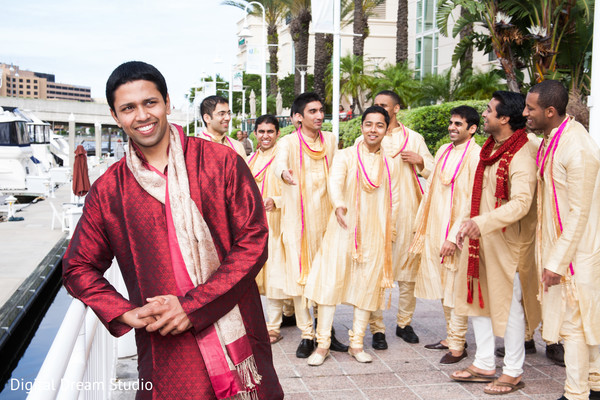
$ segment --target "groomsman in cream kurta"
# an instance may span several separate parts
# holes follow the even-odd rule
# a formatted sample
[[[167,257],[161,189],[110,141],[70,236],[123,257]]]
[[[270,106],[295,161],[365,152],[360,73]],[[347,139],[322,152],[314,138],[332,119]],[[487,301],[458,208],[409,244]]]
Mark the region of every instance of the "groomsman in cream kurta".
[[[521,115],[525,104],[522,94],[506,91],[496,91],[483,114],[484,131],[491,135],[481,149],[479,162],[474,178],[470,210],[463,220],[454,225],[449,235],[456,234],[458,247],[462,249],[463,241],[468,237],[460,259],[456,285],[455,312],[459,315],[471,316],[477,347],[475,359],[471,367],[451,374],[454,380],[472,382],[490,382],[483,391],[488,394],[508,394],[524,387],[522,380],[524,358],[525,314],[523,306],[527,307],[531,294],[523,293],[523,289],[534,290],[533,284],[523,288],[519,279],[526,279],[519,270],[523,240],[520,234],[522,222],[531,208],[536,186],[536,166],[531,154],[530,143],[525,130],[525,118]],[[504,337],[505,351],[503,374],[495,380],[496,365],[494,354],[494,336]]]
[[[427,182],[427,189],[416,218],[416,234],[410,249],[411,254],[420,255],[420,263],[418,268],[415,289],[415,297],[442,300],[446,324],[447,335],[445,339],[433,344],[425,345],[427,349],[442,350],[449,350],[439,362],[443,364],[457,363],[468,355],[464,345],[469,317],[456,315],[454,307],[455,280],[459,255],[455,244],[456,238],[448,234],[453,224],[469,204],[473,178],[479,159],[480,148],[473,137],[479,127],[480,119],[479,113],[473,108],[465,105],[452,109],[448,130],[451,143],[441,146],[436,155],[436,167]]]
[[[538,267],[543,287],[541,294],[543,318],[542,336],[546,341],[557,342],[560,338],[564,340],[566,375],[563,399],[579,400],[600,398],[600,307],[600,170],[600,149],[582,125],[565,113],[569,95],[566,89],[559,81],[545,80],[532,88],[527,96],[524,113],[529,129],[542,131],[544,135],[543,145],[539,149],[537,160],[538,166],[538,214],[537,251]]]
[[[305,289],[306,298],[318,304],[319,316],[317,328],[318,349],[308,358],[308,365],[321,365],[329,355],[330,336],[336,305],[343,303],[354,305],[353,328],[349,331],[350,341],[349,354],[361,363],[372,362],[372,357],[363,350],[363,340],[371,312],[384,307],[384,291],[393,287],[392,248],[394,222],[397,215],[400,195],[396,171],[391,159],[385,155],[381,147],[381,142],[386,133],[389,117],[382,107],[373,106],[364,111],[361,124],[363,139],[352,147],[342,150],[336,154],[329,177],[329,193],[335,210],[330,216],[323,242],[314,260]]]
[[[200,113],[206,129],[200,132],[199,137],[206,140],[222,144],[233,149],[246,161],[246,152],[242,143],[228,136],[229,124],[231,120],[231,111],[229,108],[228,100],[220,96],[207,96],[202,102],[200,106]]]
[[[384,108],[390,116],[390,122],[386,136],[383,140],[382,145],[387,155],[392,158],[398,172],[399,185],[402,198],[399,213],[395,227],[397,234],[393,249],[393,261],[394,275],[399,287],[399,299],[397,319],[396,335],[409,343],[418,343],[419,339],[410,325],[416,304],[414,293],[417,265],[416,260],[408,258],[408,250],[413,237],[413,224],[423,193],[418,174],[427,179],[433,167],[434,159],[428,150],[423,137],[416,132],[407,128],[397,121],[396,115],[400,108],[400,98],[395,92],[386,90],[378,93],[374,100],[374,104]],[[379,350],[387,349],[382,309],[371,314],[370,328],[373,335],[373,348]]]
[[[282,179],[282,237],[285,253],[284,294],[293,298],[297,325],[301,332],[301,341],[295,354],[299,358],[308,358],[314,349],[314,332],[312,320],[304,294],[304,286],[314,258],[320,246],[331,210],[327,187],[327,182],[329,171],[337,145],[335,136],[330,132],[321,131],[324,115],[323,103],[315,93],[303,93],[296,98],[292,107],[297,111],[295,115],[300,123],[298,130],[282,138],[278,144],[278,149],[274,164],[276,176]]]
[[[275,116],[266,114],[257,118],[255,124],[255,132],[258,142],[258,150],[248,158],[248,164],[261,193],[266,211],[269,228],[269,237],[268,246],[269,254],[268,259],[263,268],[256,278],[260,293],[267,297],[267,315],[268,319],[267,326],[271,344],[275,343],[283,338],[280,332],[283,316],[284,299],[290,298],[283,293],[284,273],[284,266],[285,262],[280,224],[281,216],[281,181],[274,173],[273,161],[277,152],[277,140],[279,136],[279,122]]]

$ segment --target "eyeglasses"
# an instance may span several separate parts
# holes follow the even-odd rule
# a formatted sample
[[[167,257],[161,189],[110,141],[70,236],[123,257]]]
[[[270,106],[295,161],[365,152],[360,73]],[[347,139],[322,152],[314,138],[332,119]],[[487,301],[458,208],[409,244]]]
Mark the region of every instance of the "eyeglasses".
[[[232,116],[231,111],[221,111],[215,114],[217,115],[217,116],[221,118],[225,117],[226,115],[230,117]]]

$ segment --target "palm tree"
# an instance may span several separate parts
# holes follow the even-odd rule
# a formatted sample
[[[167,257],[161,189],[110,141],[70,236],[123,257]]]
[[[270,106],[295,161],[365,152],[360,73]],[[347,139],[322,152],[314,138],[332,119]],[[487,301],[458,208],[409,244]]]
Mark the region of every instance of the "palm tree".
[[[350,54],[340,59],[340,95],[351,98],[352,102],[351,107],[353,111],[356,106],[362,115],[363,110],[362,103],[366,93],[372,85],[372,77],[363,73],[364,69],[363,57],[358,57],[352,54]],[[329,64],[327,71],[327,100],[331,100],[332,90],[332,64]]]
[[[353,41],[353,54],[360,57],[364,56],[364,40],[368,37],[369,33],[368,18],[373,16],[373,12],[376,7],[384,2],[386,0],[354,0],[353,3],[354,7],[353,16],[353,33],[360,36],[354,36]]]
[[[397,21],[396,25],[397,29],[396,38],[396,63],[403,63],[407,62],[408,58],[408,0],[398,0]]]
[[[269,57],[269,64],[271,74],[269,78],[269,94],[276,97],[278,90],[277,76],[278,68],[278,26],[287,11],[287,4],[282,0],[259,0],[258,3],[262,4],[265,9],[265,22],[267,26],[267,37]],[[234,6],[242,9],[246,9],[247,2],[242,0],[225,0],[221,4]],[[249,13],[262,19],[262,10],[258,7],[253,7]]]
[[[473,69],[473,47],[472,45],[465,48],[465,51],[463,55],[460,60],[460,74],[466,73]],[[473,34],[473,24],[470,24],[463,27],[459,35],[460,41]],[[467,17],[467,12],[466,8],[461,8],[461,17]]]
[[[397,64],[387,65],[382,69],[376,69],[371,87],[372,93],[375,94],[383,90],[391,90],[398,94],[401,100],[400,108],[404,109],[418,101],[420,90],[420,82],[414,79],[416,73],[409,67],[407,62]]]
[[[455,96],[457,100],[486,100],[491,98],[494,91],[505,89],[505,85],[501,83],[502,78],[498,70],[493,70],[486,72],[474,72],[471,70],[467,70],[464,74],[460,75],[459,81],[455,91]]]
[[[471,49],[473,44],[480,50],[493,51],[506,75],[506,79],[509,90],[519,93],[519,82],[517,78],[516,71],[519,59],[515,54],[514,47],[523,43],[524,37],[517,27],[512,22],[512,17],[498,7],[499,0],[484,0],[480,1],[462,0],[440,0],[438,4],[437,23],[442,34],[448,37],[449,20],[455,8],[460,7],[464,9],[454,26],[452,32],[452,37],[458,36],[465,27],[472,26],[477,23],[482,25],[488,33],[481,33],[473,30],[469,33],[465,30],[462,38],[456,47],[452,58],[454,67],[466,53]]]
[[[290,24],[290,33],[294,43],[295,57],[295,65],[307,65],[308,61],[308,56],[309,28],[312,17],[310,9],[310,0],[286,0],[292,17]],[[301,77],[300,73],[297,69],[295,72],[294,89],[296,95],[300,94],[301,86]]]
[[[324,33],[315,33],[314,74],[314,91],[324,100],[326,96],[326,89],[325,78],[327,67],[331,61],[333,50],[333,35]]]

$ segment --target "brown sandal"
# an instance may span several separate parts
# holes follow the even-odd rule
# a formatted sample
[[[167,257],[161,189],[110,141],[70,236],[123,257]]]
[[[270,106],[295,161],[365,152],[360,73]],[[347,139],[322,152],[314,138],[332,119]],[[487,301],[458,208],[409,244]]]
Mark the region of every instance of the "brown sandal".
[[[452,380],[460,382],[476,382],[480,383],[487,382],[493,382],[496,378],[495,374],[493,375],[488,375],[480,374],[469,367],[459,372],[466,372],[471,376],[465,377],[460,377],[452,375],[450,377]]]
[[[271,346],[272,345],[278,342],[283,339],[283,336],[281,334],[274,331],[268,331],[270,342]]]
[[[511,389],[504,391],[497,391],[484,388],[484,393],[491,395],[503,395],[515,392],[525,387],[525,383],[521,381],[516,384],[514,384],[507,382],[502,382],[496,379],[492,382],[493,387],[507,387]]]

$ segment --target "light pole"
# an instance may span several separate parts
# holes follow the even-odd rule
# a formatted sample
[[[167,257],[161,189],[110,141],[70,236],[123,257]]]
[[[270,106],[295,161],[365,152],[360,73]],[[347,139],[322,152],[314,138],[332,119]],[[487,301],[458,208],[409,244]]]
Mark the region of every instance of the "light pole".
[[[305,77],[308,69],[308,65],[296,65],[296,69],[300,72],[301,76],[301,88],[300,93],[304,93],[305,91]]]
[[[244,21],[244,26],[239,36],[243,38],[253,37],[248,28],[247,20],[248,6],[253,5],[257,5],[261,8],[262,12],[262,31],[263,39],[262,54],[261,77],[261,114],[267,114],[266,76],[267,38],[266,22],[265,9],[263,5],[255,1],[247,3],[245,8],[246,14]]]

